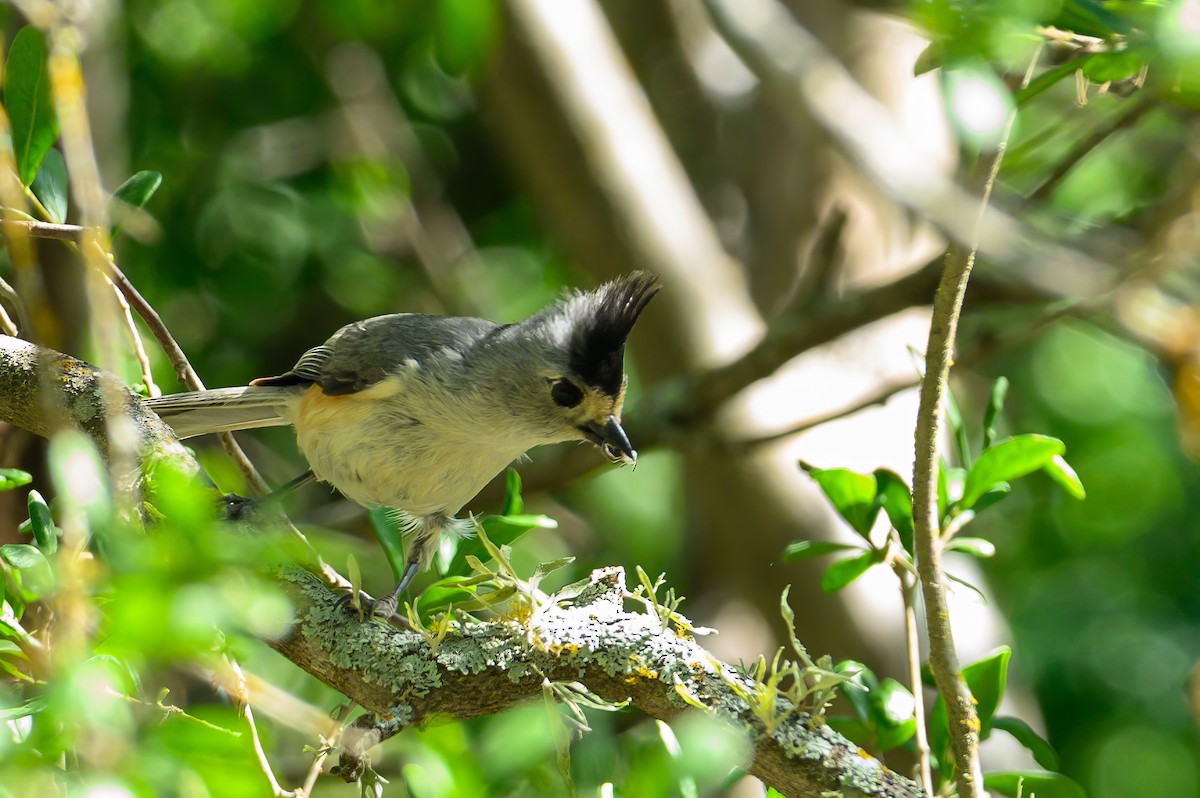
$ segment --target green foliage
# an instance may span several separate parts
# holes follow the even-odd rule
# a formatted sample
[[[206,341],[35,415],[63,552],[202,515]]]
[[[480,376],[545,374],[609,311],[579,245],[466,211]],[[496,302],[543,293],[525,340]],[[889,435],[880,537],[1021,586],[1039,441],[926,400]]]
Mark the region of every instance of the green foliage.
[[[1085,798],[1085,792],[1078,783],[1067,777],[1057,773],[1031,770],[1027,771],[1011,771],[986,774],[984,778],[984,788],[1012,798],[1025,798],[1029,796],[1037,796],[1041,798]]]
[[[69,190],[65,162],[61,153],[55,149],[49,149],[46,154],[30,186],[31,190],[47,213],[49,221],[60,224],[66,221],[69,205]]]
[[[51,99],[50,80],[47,70],[47,45],[44,35],[36,28],[28,26],[21,29],[12,40],[4,70],[4,102],[12,132],[12,143],[19,177],[23,185],[28,186],[32,183],[43,161],[58,135],[58,122]]]
[[[880,681],[875,673],[861,663],[849,660],[838,663],[835,670],[851,678],[842,688],[842,695],[855,714],[851,717],[837,716],[829,718],[830,725],[870,752],[880,755],[905,745],[913,738],[917,727],[914,714],[915,701],[909,689],[889,678]]]
[[[111,235],[114,239],[122,230],[121,220],[133,212],[143,209],[162,183],[163,175],[156,171],[144,170],[136,173],[123,182],[113,193],[113,203],[109,210],[110,216],[118,221],[112,226]]]

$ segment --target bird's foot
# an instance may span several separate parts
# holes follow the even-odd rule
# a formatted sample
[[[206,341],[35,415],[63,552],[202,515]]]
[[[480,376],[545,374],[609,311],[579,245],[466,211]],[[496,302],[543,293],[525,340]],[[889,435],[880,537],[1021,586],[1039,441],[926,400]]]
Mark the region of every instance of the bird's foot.
[[[373,598],[362,590],[357,592],[357,602],[355,602],[355,595],[352,591],[348,591],[338,599],[337,606],[348,608],[357,614],[360,620],[380,619],[387,623],[396,623],[405,628],[409,627],[408,619],[397,613],[399,594],[391,593],[380,599]]]

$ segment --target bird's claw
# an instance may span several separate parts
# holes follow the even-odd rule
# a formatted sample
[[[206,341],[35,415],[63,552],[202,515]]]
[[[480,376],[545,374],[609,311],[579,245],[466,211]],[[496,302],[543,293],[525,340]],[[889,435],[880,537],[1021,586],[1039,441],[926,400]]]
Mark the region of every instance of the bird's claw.
[[[390,594],[380,599],[375,599],[360,589],[357,594],[357,603],[354,602],[355,595],[352,591],[348,591],[338,598],[336,605],[341,608],[347,608],[356,613],[360,621],[378,619],[388,623],[394,622],[407,628],[409,625],[407,619],[397,613],[398,603],[398,597]]]

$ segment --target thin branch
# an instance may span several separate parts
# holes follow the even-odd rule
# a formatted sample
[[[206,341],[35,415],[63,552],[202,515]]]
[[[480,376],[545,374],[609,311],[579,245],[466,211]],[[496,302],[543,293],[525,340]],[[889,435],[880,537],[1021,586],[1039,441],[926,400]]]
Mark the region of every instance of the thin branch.
[[[9,229],[23,230],[28,237],[70,241],[77,244],[82,243],[84,227],[71,224],[57,224],[33,220],[23,220],[13,219],[6,222]]]
[[[960,368],[972,367],[993,357],[998,353],[1031,340],[1053,323],[1066,318],[1087,318],[1110,306],[1115,292],[1109,292],[1091,301],[1060,303],[1024,327],[1012,333],[1000,336],[990,336],[965,348],[956,356],[954,364]],[[712,440],[712,445],[722,451],[737,453],[778,442],[831,422],[837,421],[872,407],[882,405],[898,394],[920,386],[919,376],[885,381],[870,395],[848,406],[803,420],[786,429],[753,438],[730,440],[718,437]]]
[[[173,367],[180,382],[193,391],[204,391],[204,385],[183,351],[157,312],[132,284],[111,258],[103,257],[103,267],[107,276],[148,326]],[[240,447],[231,433],[220,433],[219,438],[226,452],[245,476],[253,492],[261,496],[269,491],[269,487]]]
[[[968,282],[977,252],[975,235],[969,248],[955,242],[947,250],[944,270],[934,300],[916,423],[913,487],[914,546],[924,602],[930,649],[930,667],[946,708],[959,798],[979,798],[984,795],[978,748],[980,728],[974,701],[961,673],[953,638],[941,559],[943,542],[937,500],[939,427],[960,316]],[[985,181],[979,213],[981,225],[1000,170],[1016,115],[1015,109],[1009,116]],[[1029,82],[1040,52],[1039,48],[1025,73],[1025,85]]]
[[[275,798],[296,798],[297,792],[283,789],[277,779],[274,773],[261,742],[254,716],[245,687],[245,675],[240,666],[234,659],[226,657],[226,662],[236,681],[239,689],[234,695],[239,705],[248,727],[257,762],[271,788],[272,794]]]

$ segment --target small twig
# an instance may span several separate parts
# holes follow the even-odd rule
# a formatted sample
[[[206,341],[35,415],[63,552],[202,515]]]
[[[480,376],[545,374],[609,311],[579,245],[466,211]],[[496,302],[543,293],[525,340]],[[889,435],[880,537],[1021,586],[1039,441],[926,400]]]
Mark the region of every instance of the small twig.
[[[932,774],[928,736],[926,728],[920,650],[916,609],[919,580],[910,572],[907,558],[902,556],[902,545],[894,529],[891,536],[890,548],[897,554],[892,560],[893,570],[899,583],[904,615],[905,645],[907,660],[909,687],[914,699],[914,715],[915,727],[914,740],[918,760],[917,769],[919,776],[918,780],[926,795],[932,798],[934,788]]]
[[[204,384],[191,365],[185,354],[157,312],[133,285],[112,260],[106,257],[103,262],[108,276],[147,325],[163,350],[175,371],[177,377],[190,391],[204,391]],[[253,492],[258,495],[269,493],[269,487],[237,443],[231,433],[220,433],[219,438],[226,452],[245,476]]]
[[[943,542],[937,503],[938,433],[960,315],[970,274],[976,258],[976,234],[970,247],[954,242],[947,250],[944,270],[934,300],[916,425],[913,488],[914,545],[923,596],[930,651],[930,666],[946,707],[959,798],[980,798],[984,793],[978,749],[980,726],[973,698],[961,674],[950,622],[944,573],[940,564]],[[985,181],[978,216],[978,224],[982,224],[1016,117],[1015,109],[1009,116]],[[1029,64],[1024,81],[1027,86],[1040,54],[1040,47]]]
[[[721,451],[740,453],[777,442],[885,403],[897,394],[920,386],[920,378],[915,376],[885,382],[875,392],[851,405],[806,419],[786,429],[757,437],[733,441],[718,439],[713,446]],[[994,356],[999,352],[1029,340],[1053,323],[1067,317],[1083,317],[1099,311],[1111,303],[1111,291],[1093,301],[1061,303],[1023,328],[1011,334],[977,343],[971,349],[959,354],[955,359],[955,366],[971,367]]]
[[[345,733],[347,725],[345,721],[354,707],[353,703],[343,706],[343,713],[338,717],[339,723],[333,734],[327,738],[323,736],[320,738],[323,744],[317,753],[304,781],[301,791],[303,796],[311,796],[316,782],[323,770],[324,763],[332,752],[338,748]]]
[[[156,397],[161,396],[161,391],[154,381],[150,361],[133,317],[130,306],[122,293],[116,288],[111,279],[105,276],[105,281],[112,290],[113,295],[121,309],[126,328],[133,346],[135,357],[139,365],[143,383],[149,396]]]
[[[134,309],[147,325],[170,362],[180,383],[194,391],[204,390],[204,385],[183,351],[157,312],[133,285],[98,243],[97,248],[103,255],[105,276],[121,296],[122,307]],[[26,232],[28,236],[69,241],[78,243],[83,240],[85,228],[78,225],[55,224],[38,221],[13,220],[6,223]],[[219,433],[219,438],[224,449],[245,477],[253,492],[257,495],[269,493],[269,487],[237,443],[231,433]],[[135,339],[135,348],[145,376],[149,376],[148,361],[139,340]],[[151,378],[147,383],[148,387],[154,383]]]
[[[1057,163],[1049,176],[1025,199],[1025,204],[1041,203],[1047,199],[1076,165],[1103,142],[1116,133],[1132,126],[1151,110],[1158,105],[1157,98],[1149,93],[1143,93],[1138,100],[1122,113],[1116,115],[1105,125],[1093,131],[1083,139],[1061,160]]]
[[[246,720],[257,761],[272,790],[272,795],[276,798],[296,798],[297,792],[284,790],[279,783],[274,773],[261,742],[254,716],[245,687],[245,675],[237,661],[230,657],[226,657],[226,662],[236,681],[238,690],[234,697],[238,703]]]
[[[23,230],[28,237],[70,241],[81,244],[85,228],[79,225],[67,224],[57,224],[33,220],[20,220],[14,219],[6,222],[10,228]]]

